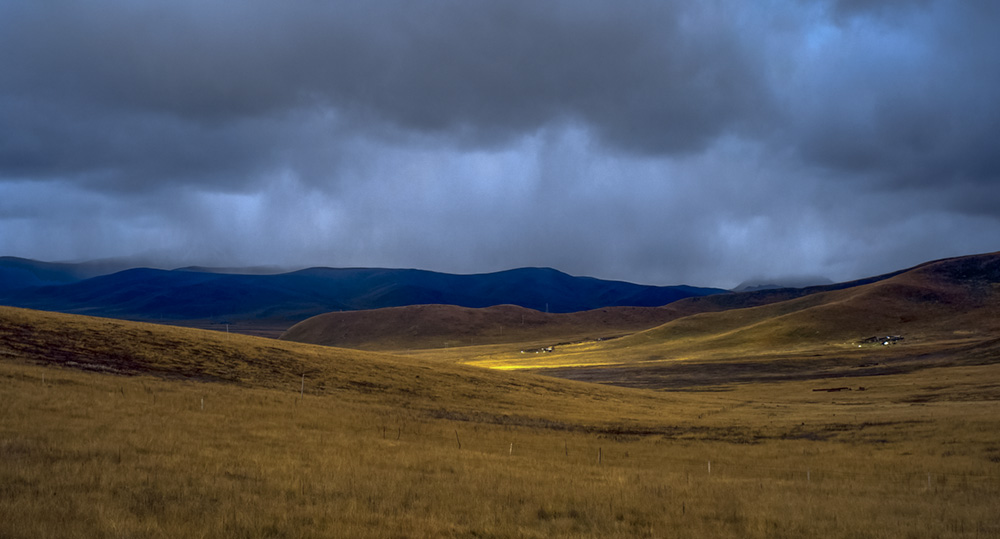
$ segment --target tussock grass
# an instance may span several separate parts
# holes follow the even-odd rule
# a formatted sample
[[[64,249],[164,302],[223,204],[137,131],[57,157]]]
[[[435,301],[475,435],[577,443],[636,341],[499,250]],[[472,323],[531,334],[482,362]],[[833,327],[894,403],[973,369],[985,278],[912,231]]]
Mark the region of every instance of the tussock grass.
[[[13,310],[0,312],[0,537],[999,537],[1000,484],[1000,365],[988,362],[850,379],[853,392],[815,392],[817,380],[699,386],[700,391],[660,392],[615,388],[403,358],[221,335],[198,331]],[[300,393],[302,367],[311,369]]]

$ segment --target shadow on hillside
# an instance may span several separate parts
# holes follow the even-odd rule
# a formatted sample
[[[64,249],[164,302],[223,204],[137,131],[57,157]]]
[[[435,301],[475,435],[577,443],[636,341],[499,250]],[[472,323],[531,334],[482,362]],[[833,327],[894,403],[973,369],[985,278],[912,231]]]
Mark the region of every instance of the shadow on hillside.
[[[850,386],[849,379],[854,378],[906,374],[922,369],[966,365],[980,365],[1000,362],[1000,356],[994,353],[1000,346],[1000,340],[992,340],[986,343],[947,350],[926,351],[916,354],[873,355],[859,358],[827,357],[791,357],[762,361],[758,359],[749,360],[681,361],[653,364],[533,369],[528,372],[566,379],[626,387],[675,391],[728,391],[735,384],[815,380],[819,382],[841,379],[839,386]]]

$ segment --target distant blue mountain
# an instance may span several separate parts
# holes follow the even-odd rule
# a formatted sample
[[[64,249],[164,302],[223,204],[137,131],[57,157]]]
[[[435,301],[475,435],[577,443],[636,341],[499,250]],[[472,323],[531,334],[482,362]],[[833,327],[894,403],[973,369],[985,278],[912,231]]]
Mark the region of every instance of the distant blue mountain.
[[[457,275],[410,269],[350,268],[346,269],[314,268],[279,274],[236,273],[230,268],[224,272],[202,268],[167,270],[136,268],[85,279],[86,269],[72,264],[53,264],[6,258],[0,260],[0,304],[45,310],[127,319],[172,321],[195,320],[273,320],[296,321],[329,311],[370,309],[421,304],[447,304],[473,308],[509,304],[550,312],[574,312],[612,306],[659,306],[688,297],[721,293],[725,290],[684,286],[651,286],[573,276],[548,268],[523,268],[487,274]]]
[[[136,266],[123,259],[109,259],[76,263],[62,263],[44,262],[16,257],[2,256],[0,260],[0,294],[9,291],[38,286],[67,284],[98,276],[109,274]]]
[[[101,274],[88,272],[89,267],[83,264],[49,263],[14,257],[0,257],[0,294],[10,291],[24,288],[51,285],[58,285],[71,283]]]

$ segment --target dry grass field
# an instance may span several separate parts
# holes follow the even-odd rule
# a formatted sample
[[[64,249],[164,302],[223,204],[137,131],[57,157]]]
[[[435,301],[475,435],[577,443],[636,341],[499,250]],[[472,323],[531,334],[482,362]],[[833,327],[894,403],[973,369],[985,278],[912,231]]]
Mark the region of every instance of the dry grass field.
[[[670,392],[617,388],[433,362],[209,332],[0,308],[0,537],[996,537],[1000,536],[1000,398],[1000,364],[985,362],[842,380],[795,380],[772,383],[730,383],[722,373],[716,383]],[[853,391],[812,391],[844,384]]]
[[[820,296],[682,319],[629,337],[557,347],[552,352],[523,354],[513,343],[431,350],[403,355],[349,350],[206,331],[0,307],[0,537],[751,537],[917,538],[1000,537],[1000,352],[995,331],[996,285],[979,278],[970,287],[925,274]],[[894,345],[858,344],[850,337],[891,331],[904,324],[906,339]]]
[[[782,360],[817,365],[830,358],[848,366],[890,361],[939,359],[947,362],[967,359],[966,349],[977,355],[997,348],[1000,335],[1000,254],[991,254],[932,262],[877,282],[844,289],[825,291],[774,303],[715,312],[704,312],[681,317],[659,326],[616,339],[556,345],[550,353],[523,353],[514,346],[494,347],[454,359],[485,367],[508,369],[566,369],[608,367],[613,369],[644,370],[648,374],[659,369],[672,370],[678,363],[716,361],[759,364]],[[882,342],[862,343],[867,337],[897,335],[904,339],[882,351]]]

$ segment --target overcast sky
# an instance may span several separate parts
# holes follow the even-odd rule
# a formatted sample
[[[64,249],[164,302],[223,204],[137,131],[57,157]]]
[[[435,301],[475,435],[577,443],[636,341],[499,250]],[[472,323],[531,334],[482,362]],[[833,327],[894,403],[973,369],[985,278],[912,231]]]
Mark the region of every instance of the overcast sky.
[[[467,274],[528,266],[550,266],[572,274],[647,283],[729,287],[754,276],[820,275],[841,282],[948,256],[1000,250],[1000,3],[990,0],[695,1],[385,0],[276,2],[272,0],[64,1],[7,0],[0,2],[0,254],[56,261],[141,255],[160,264],[411,267]]]

